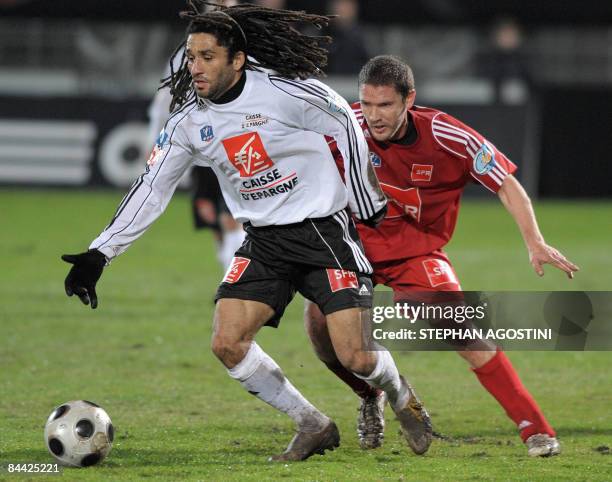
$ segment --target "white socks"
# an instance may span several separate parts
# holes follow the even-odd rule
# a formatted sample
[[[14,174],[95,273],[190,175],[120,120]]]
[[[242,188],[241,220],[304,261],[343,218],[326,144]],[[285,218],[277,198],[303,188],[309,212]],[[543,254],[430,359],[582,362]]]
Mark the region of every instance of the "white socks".
[[[242,244],[246,234],[241,226],[239,229],[223,232],[223,241],[218,245],[217,256],[224,269],[227,270],[230,265],[235,253]]]
[[[395,409],[400,409],[404,407],[407,402],[410,395],[406,387],[402,385],[396,365],[390,353],[386,350],[376,351],[377,359],[376,366],[370,375],[366,376],[355,374],[358,377],[364,380],[374,387],[383,390],[386,394],[390,404]]]
[[[256,343],[252,342],[249,350],[243,360],[233,368],[228,370],[229,375],[240,382],[245,389],[270,405],[290,416],[296,423],[301,432],[319,432],[329,423],[329,419],[304,398],[298,390],[290,383],[274,360],[265,353]]]

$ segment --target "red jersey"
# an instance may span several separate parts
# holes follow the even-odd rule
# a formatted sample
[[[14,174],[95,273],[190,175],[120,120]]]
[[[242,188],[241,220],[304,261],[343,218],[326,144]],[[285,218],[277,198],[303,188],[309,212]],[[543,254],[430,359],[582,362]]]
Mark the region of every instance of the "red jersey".
[[[416,140],[410,145],[377,142],[371,136],[359,103],[355,103],[352,107],[364,131],[370,150],[370,160],[374,167],[382,188],[388,199],[388,212],[382,223],[374,229],[358,223],[357,227],[368,258],[374,263],[425,255],[443,247],[451,239],[456,223],[462,191],[469,181],[479,182],[494,192],[498,191],[505,177],[516,171],[516,166],[490,142],[477,132],[446,113],[430,108],[415,106],[408,111],[417,134]],[[342,166],[341,156],[336,152],[336,161]]]

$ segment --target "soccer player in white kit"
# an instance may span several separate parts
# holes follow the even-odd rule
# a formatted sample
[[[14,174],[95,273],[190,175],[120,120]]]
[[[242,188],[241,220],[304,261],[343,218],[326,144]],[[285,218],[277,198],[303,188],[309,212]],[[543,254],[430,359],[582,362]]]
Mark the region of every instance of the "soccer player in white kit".
[[[385,392],[410,448],[419,455],[427,451],[433,434],[429,417],[410,385],[400,376],[389,351],[362,351],[362,323],[369,323],[372,300],[371,265],[365,257],[350,214],[374,226],[386,213],[386,201],[369,162],[367,142],[349,105],[329,87],[308,77],[319,74],[326,61],[326,51],[319,45],[320,39],[299,34],[290,24],[298,21],[320,26],[328,22],[326,17],[285,10],[275,10],[246,4],[203,13],[191,2],[190,10],[181,14],[191,21],[188,27],[184,62],[166,81],[173,96],[173,112],[144,171],[120,204],[112,220],[85,253],[61,257],[73,265],[65,281],[66,292],[94,308],[98,305],[95,285],[105,265],[128,248],[165,209],[183,173],[191,164],[211,166],[217,175],[226,203],[237,221],[244,223],[247,235],[217,291],[212,350],[228,370],[228,374],[252,394],[294,419],[298,431],[285,451],[272,460],[302,460],[340,445],[336,424],[314,406],[286,379],[279,366],[253,340],[263,325],[276,326],[296,290],[318,305],[326,316],[330,336],[339,361],[353,373]],[[334,137],[345,161],[345,183],[341,177],[323,135]],[[278,72],[276,76],[257,71],[258,66]]]
[[[199,166],[193,166],[190,175],[193,193],[191,206],[194,220],[194,226],[197,230],[207,228],[212,230],[216,242],[217,258],[224,270],[228,269],[232,261],[235,251],[242,245],[245,235],[242,225],[234,220],[222,197],[217,178],[209,167]],[[172,96],[168,87],[163,87],[157,91],[148,108],[149,122],[148,135],[151,145],[155,145],[169,117],[172,100]],[[176,70],[180,69],[183,49],[173,56],[171,63],[167,67],[163,77],[171,75],[171,66]]]

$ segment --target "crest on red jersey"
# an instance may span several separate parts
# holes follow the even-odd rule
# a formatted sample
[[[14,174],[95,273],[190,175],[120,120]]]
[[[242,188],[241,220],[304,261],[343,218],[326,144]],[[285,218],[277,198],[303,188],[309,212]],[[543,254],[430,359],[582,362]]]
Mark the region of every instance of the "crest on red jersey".
[[[369,155],[370,161],[373,167],[381,167],[382,163],[382,161],[380,157],[374,152],[370,152]]]
[[[263,145],[261,138],[257,132],[248,132],[240,135],[225,139],[222,142],[226,151],[229,160],[238,170],[241,177],[251,177],[260,172],[269,169],[275,165],[268,155]]]

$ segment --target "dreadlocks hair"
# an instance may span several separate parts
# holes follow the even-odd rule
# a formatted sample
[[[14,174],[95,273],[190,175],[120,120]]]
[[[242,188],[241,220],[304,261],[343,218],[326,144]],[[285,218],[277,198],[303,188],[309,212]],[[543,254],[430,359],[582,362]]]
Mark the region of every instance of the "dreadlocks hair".
[[[396,56],[388,55],[380,55],[370,59],[362,68],[359,74],[358,82],[359,86],[366,84],[377,86],[386,85],[392,85],[404,100],[411,91],[415,89],[415,84],[412,70],[409,65]]]
[[[324,76],[322,69],[327,65],[327,49],[322,46],[331,42],[331,36],[313,36],[300,33],[292,24],[298,23],[311,25],[319,29],[326,26],[332,17],[291,10],[274,9],[252,4],[240,4],[230,7],[202,0],[187,0],[188,9],[180,13],[180,17],[191,20],[186,33],[208,33],[215,36],[219,45],[228,49],[228,60],[231,62],[237,52],[243,51],[247,58],[244,68],[251,70],[271,69],[280,76],[293,79]],[[172,97],[171,112],[195,97],[190,74],[187,65],[185,50],[186,39],[177,47],[170,61],[170,75],[162,80],[160,88],[169,87]],[[213,7],[213,11],[205,12],[205,7]],[[175,65],[181,65],[177,70],[173,69]]]

